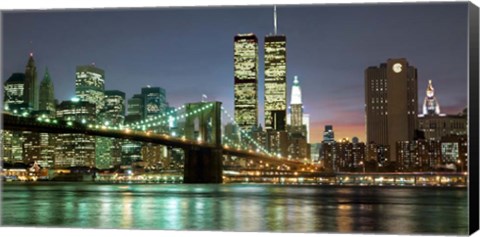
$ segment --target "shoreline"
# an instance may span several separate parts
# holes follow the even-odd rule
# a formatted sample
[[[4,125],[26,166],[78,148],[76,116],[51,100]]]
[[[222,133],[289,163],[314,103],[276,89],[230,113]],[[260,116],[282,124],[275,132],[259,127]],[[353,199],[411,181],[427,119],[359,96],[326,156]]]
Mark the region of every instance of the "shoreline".
[[[21,185],[33,185],[37,184],[42,185],[46,185],[77,184],[102,185],[246,185],[244,186],[253,185],[262,185],[283,186],[296,187],[294,186],[303,187],[307,186],[310,187],[319,187],[342,188],[340,187],[349,188],[417,188],[423,188],[446,189],[469,189],[468,185],[402,185],[380,184],[371,185],[365,184],[330,184],[308,183],[279,183],[257,182],[230,182],[215,184],[194,184],[165,182],[106,182],[84,181],[36,181],[32,182],[26,181],[7,181],[9,182],[2,181],[2,185],[10,186]]]

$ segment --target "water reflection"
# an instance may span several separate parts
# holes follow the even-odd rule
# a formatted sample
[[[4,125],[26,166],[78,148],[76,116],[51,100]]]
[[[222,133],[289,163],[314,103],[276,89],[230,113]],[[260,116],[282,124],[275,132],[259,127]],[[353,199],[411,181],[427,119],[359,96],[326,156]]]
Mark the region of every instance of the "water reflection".
[[[422,233],[467,234],[467,193],[465,189],[349,187],[287,186],[265,185],[145,185],[140,184],[124,185],[101,185],[76,183],[64,184],[38,184],[8,184],[3,186],[2,219],[4,225],[23,225],[98,228],[129,228],[183,230],[263,231],[298,232],[338,232],[347,233],[354,232],[375,233]]]

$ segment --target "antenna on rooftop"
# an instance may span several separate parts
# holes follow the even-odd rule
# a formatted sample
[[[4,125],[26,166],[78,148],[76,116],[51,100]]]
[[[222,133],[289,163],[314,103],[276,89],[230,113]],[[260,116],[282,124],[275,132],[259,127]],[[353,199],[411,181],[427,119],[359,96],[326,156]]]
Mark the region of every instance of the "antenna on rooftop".
[[[277,16],[276,9],[276,5],[274,5],[274,35],[277,35]]]

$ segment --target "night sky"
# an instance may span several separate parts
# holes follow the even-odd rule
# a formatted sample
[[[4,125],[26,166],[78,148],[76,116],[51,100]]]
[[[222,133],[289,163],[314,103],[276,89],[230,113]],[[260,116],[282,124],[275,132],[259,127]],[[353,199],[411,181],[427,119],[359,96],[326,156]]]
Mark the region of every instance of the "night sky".
[[[3,26],[2,83],[14,72],[23,72],[30,52],[34,53],[40,82],[47,66],[55,87],[55,96],[60,101],[69,99],[74,96],[75,66],[93,63],[105,70],[106,90],[118,89],[127,93],[127,99],[147,85],[164,87],[167,91],[167,100],[174,106],[201,100],[202,94],[206,94],[210,100],[220,100],[233,115],[233,39],[236,33],[255,33],[259,39],[259,120],[263,125],[263,50],[264,36],[273,32],[273,6],[244,7],[211,7],[76,11],[37,11],[4,13]],[[432,80],[443,113],[457,113],[467,106],[467,3],[450,3],[428,4],[417,4],[277,6],[278,20],[278,33],[287,35],[287,69],[288,93],[290,91],[294,75],[298,75],[302,89],[305,111],[310,114],[312,142],[322,141],[323,125],[333,124],[336,139],[356,136],[365,141],[364,100],[364,70],[369,66],[377,66],[390,58],[405,58],[418,69],[419,101],[423,101],[428,80]]]

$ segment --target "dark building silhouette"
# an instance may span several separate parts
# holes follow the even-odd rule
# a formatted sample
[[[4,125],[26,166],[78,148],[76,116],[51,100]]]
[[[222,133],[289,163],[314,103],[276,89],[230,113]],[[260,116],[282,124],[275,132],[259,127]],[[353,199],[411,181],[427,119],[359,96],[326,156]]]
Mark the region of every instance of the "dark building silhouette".
[[[33,53],[30,53],[30,54],[27,65],[26,64],[25,75],[25,87],[24,85],[25,90],[24,94],[25,98],[25,102],[27,103],[30,110],[38,110],[38,88],[37,75],[35,63],[33,56]]]
[[[39,110],[43,112],[52,116],[54,116],[55,112],[55,106],[56,108],[54,93],[54,86],[47,68],[46,69],[43,79],[40,84],[39,105]]]
[[[417,124],[417,113],[418,109],[417,88],[417,69],[409,65],[406,59],[401,58],[399,59],[388,59],[387,63],[383,63],[378,67],[370,67],[365,70],[365,105],[366,119],[367,143],[372,142],[379,145],[388,145],[392,151],[387,153],[392,155],[386,161],[396,161],[396,142],[401,141],[413,141]]]

